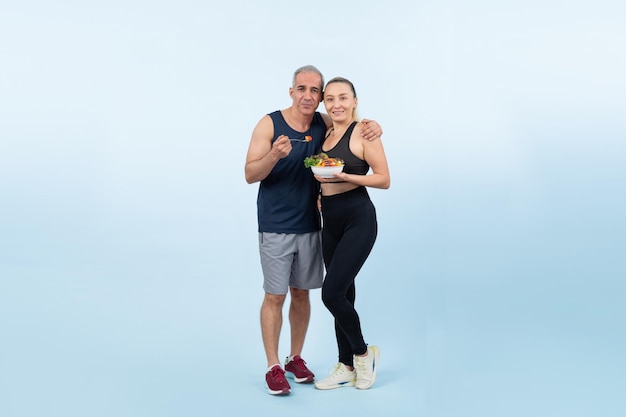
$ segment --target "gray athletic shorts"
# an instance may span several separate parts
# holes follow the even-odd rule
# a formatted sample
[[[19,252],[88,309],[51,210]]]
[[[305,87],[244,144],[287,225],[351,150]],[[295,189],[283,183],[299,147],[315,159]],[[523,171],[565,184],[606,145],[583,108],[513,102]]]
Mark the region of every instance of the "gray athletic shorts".
[[[269,233],[265,232],[259,233],[259,244],[261,263],[264,278],[263,287],[266,293],[273,294],[287,294],[289,287],[307,290],[321,288],[323,281],[323,273],[324,269],[321,248],[321,231],[309,233],[299,234]]]

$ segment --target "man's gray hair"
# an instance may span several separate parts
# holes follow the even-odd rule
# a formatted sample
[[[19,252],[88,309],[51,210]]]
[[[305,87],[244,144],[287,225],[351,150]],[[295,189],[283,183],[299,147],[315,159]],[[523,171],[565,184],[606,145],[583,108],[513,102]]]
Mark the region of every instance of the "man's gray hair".
[[[295,87],[296,81],[298,74],[303,73],[313,73],[318,74],[321,78],[321,88],[325,87],[324,86],[324,77],[320,70],[315,67],[316,66],[310,65],[306,65],[297,69],[294,73],[292,82],[292,86]]]

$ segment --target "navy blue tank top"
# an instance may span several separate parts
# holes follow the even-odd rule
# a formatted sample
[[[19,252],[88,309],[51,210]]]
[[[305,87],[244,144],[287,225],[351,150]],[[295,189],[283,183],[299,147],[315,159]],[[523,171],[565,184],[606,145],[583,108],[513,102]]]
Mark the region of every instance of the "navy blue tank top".
[[[281,135],[286,135],[291,138],[302,139],[309,134],[313,139],[309,142],[292,142],[292,151],[288,156],[278,161],[268,176],[260,182],[257,201],[259,232],[284,233],[295,234],[308,233],[320,230],[320,216],[317,206],[317,199],[319,191],[319,184],[314,178],[310,169],[304,167],[304,159],[319,152],[326,129],[325,123],[321,115],[316,111],[310,128],[305,132],[300,132],[293,129],[288,125],[280,111],[276,111],[269,114],[274,124],[274,133],[273,142]]]
[[[344,167],[343,172],[349,174],[366,175],[370,168],[368,163],[364,160],[359,158],[353,154],[349,147],[350,137],[357,123],[358,122],[353,122],[349,127],[336,145],[331,149],[327,151],[322,149],[329,157],[338,158],[342,159],[344,162]]]

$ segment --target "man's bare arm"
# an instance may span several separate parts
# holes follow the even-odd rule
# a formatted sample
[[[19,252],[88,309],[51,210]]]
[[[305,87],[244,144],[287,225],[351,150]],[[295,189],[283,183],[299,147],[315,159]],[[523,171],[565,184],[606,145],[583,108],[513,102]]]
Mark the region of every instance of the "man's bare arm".
[[[363,119],[361,120],[363,128],[362,128],[360,133],[363,138],[369,141],[382,137],[383,132],[382,128],[379,123],[373,120],[367,119]]]
[[[260,181],[267,177],[278,161],[286,156],[290,153],[292,148],[289,138],[285,136],[281,136],[272,144],[272,139],[274,134],[273,125],[270,117],[266,115],[259,122],[253,131],[246,159],[245,170],[245,179],[250,184]]]

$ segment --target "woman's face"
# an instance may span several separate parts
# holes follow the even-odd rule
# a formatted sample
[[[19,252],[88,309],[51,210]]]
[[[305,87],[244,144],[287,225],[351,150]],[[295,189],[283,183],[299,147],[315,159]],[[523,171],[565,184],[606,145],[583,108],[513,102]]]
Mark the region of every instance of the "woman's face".
[[[327,85],[323,97],[325,107],[327,113],[333,121],[339,122],[352,121],[355,110],[357,106],[357,100],[355,97],[349,84],[342,82],[334,82]]]

